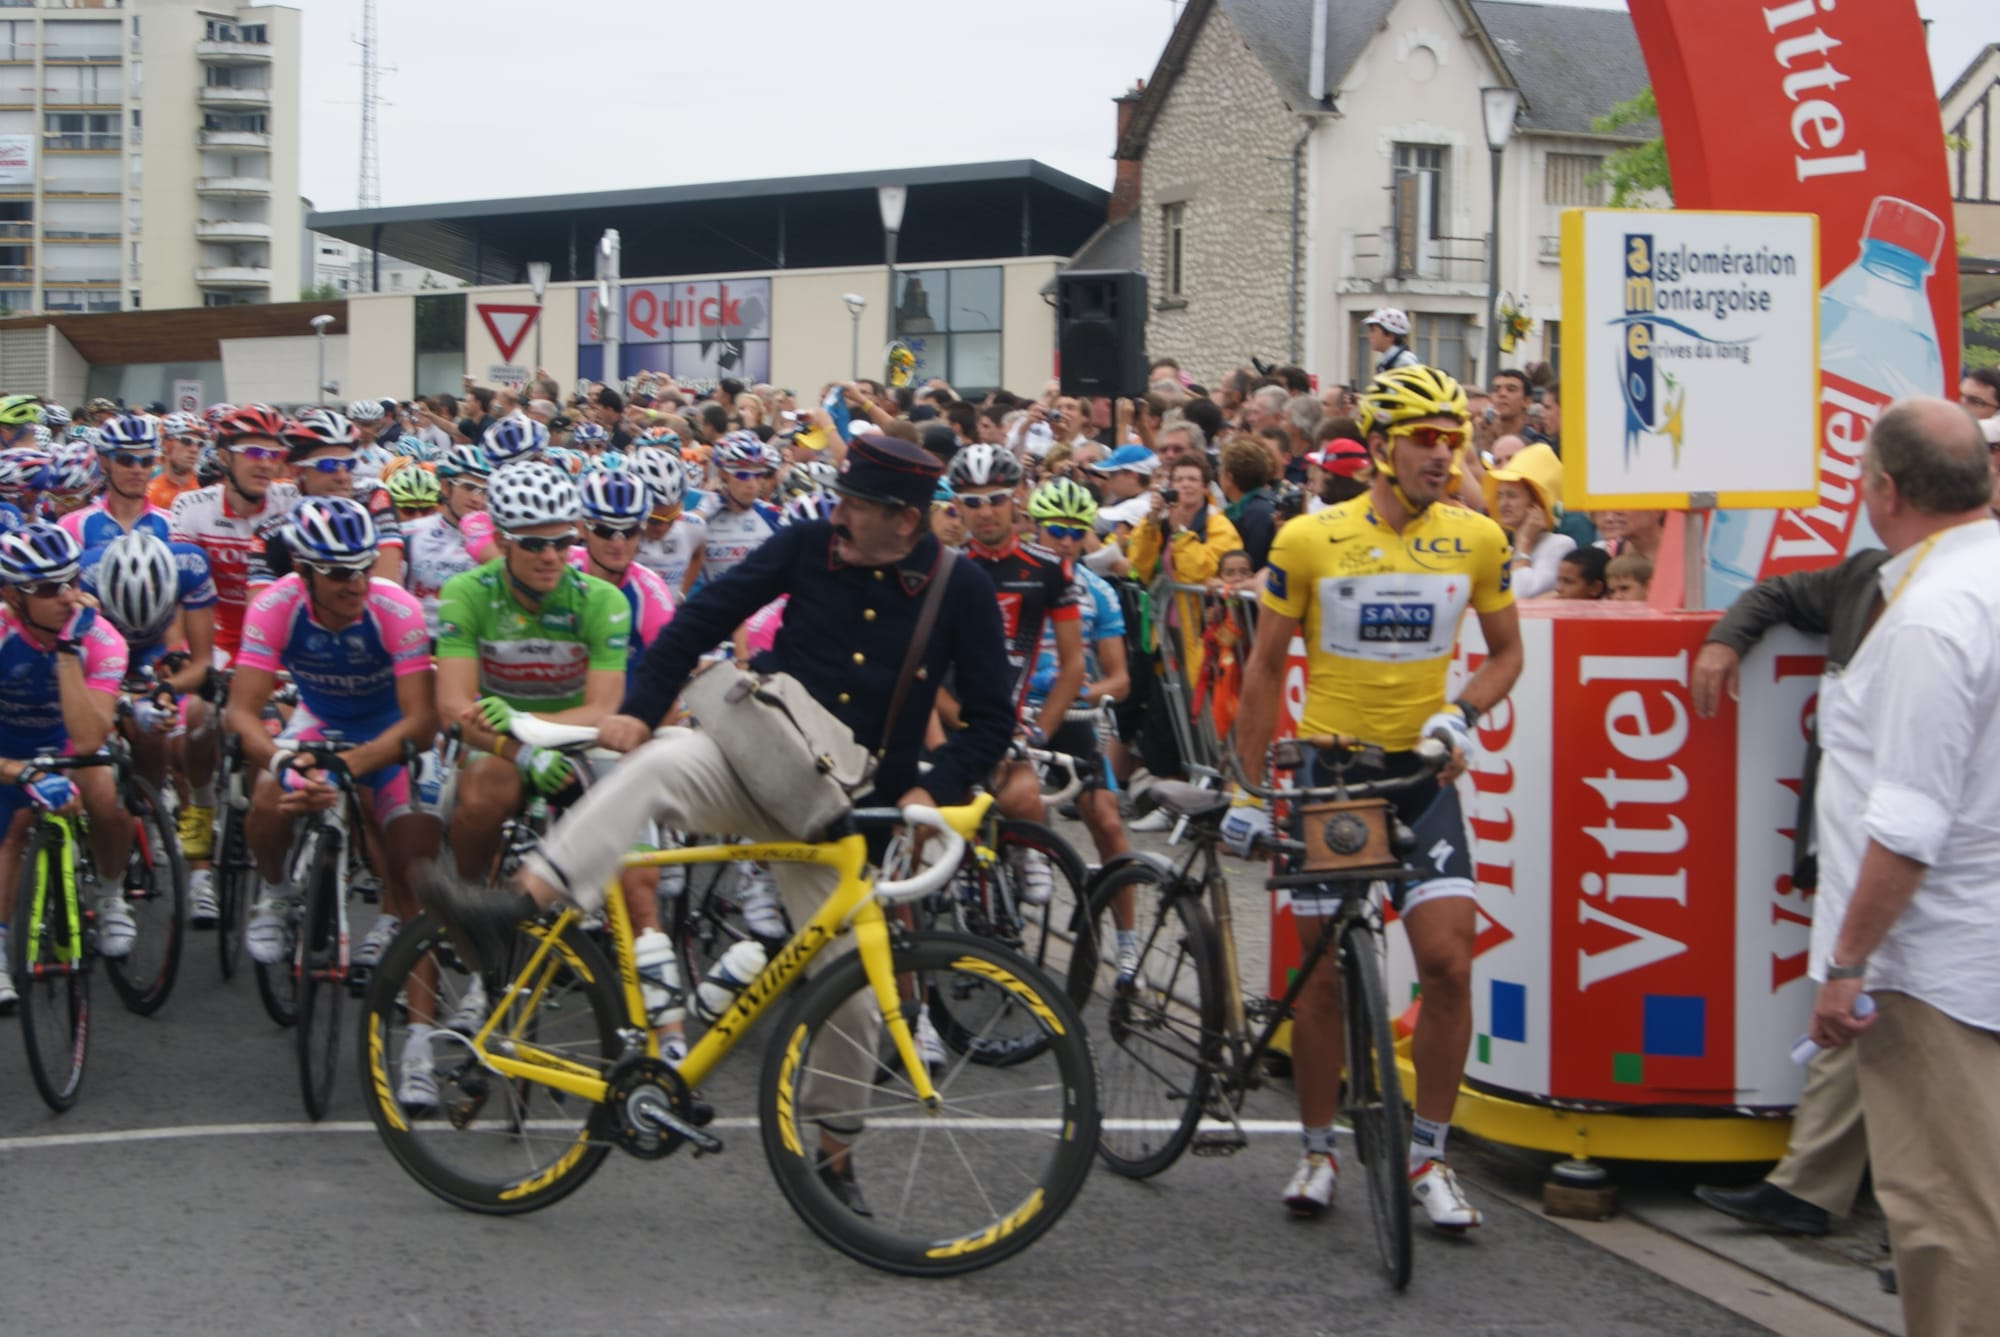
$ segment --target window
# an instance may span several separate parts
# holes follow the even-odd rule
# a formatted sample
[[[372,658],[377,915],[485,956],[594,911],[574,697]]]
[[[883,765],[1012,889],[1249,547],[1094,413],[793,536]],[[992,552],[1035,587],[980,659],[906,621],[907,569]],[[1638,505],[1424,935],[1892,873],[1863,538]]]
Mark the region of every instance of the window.
[[[265,44],[268,40],[267,35],[267,28],[265,24],[244,25],[241,30],[240,40],[247,43]]]
[[[50,150],[93,150],[116,149],[122,147],[122,136],[119,129],[119,119],[115,114],[85,113],[45,113],[44,147]]]
[[[1185,301],[1185,218],[1186,204],[1182,202],[1162,206],[1164,301]]]
[[[1462,381],[1469,375],[1468,351],[1472,346],[1471,316],[1412,312],[1411,349],[1424,364],[1440,369]],[[1354,380],[1364,383],[1372,373],[1375,359],[1360,323],[1364,313],[1353,314]]]
[[[1543,322],[1545,338],[1545,359],[1559,377],[1561,373],[1561,340],[1560,336],[1561,322],[1557,320],[1547,320]]]
[[[462,292],[416,297],[414,305],[415,382],[417,394],[458,394],[465,367],[466,329],[466,296]]]
[[[1393,178],[1397,183],[1406,177],[1416,181],[1416,220],[1422,234],[1433,238],[1444,237],[1446,148],[1440,145],[1418,144],[1397,144],[1394,148]]]
[[[917,356],[914,384],[940,376],[963,394],[1001,386],[1002,270],[998,267],[897,271],[896,334]]]
[[[1596,207],[1606,202],[1604,184],[1598,178],[1604,167],[1604,158],[1600,155],[1549,153],[1545,161],[1545,204],[1558,207]]]

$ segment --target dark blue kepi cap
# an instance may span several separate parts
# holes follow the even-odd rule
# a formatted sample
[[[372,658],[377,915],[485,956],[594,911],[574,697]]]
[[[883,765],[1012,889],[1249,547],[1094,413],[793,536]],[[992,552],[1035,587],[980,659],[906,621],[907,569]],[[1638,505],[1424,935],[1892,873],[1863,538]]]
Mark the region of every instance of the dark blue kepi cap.
[[[890,505],[921,508],[929,505],[943,471],[942,461],[918,445],[884,435],[860,435],[852,440],[834,487],[836,491],[855,498]]]

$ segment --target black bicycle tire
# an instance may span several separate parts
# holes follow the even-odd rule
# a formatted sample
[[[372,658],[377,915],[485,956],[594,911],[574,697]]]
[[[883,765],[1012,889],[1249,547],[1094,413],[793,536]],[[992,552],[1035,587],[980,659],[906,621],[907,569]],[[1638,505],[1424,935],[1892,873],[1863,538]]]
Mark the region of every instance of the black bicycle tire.
[[[67,976],[62,1001],[70,1010],[70,1065],[64,1081],[55,1081],[54,1055],[45,1056],[34,1026],[38,1007],[55,1005],[52,989],[46,1004],[35,1001],[41,987],[30,976],[27,945],[40,939],[42,926],[35,921],[31,888],[22,884],[40,860],[57,857],[49,847],[51,828],[44,820],[32,824],[24,843],[9,940],[10,969],[19,995],[17,1004],[31,1076],[43,1101],[55,1112],[65,1112],[75,1105],[86,1069],[89,1028],[89,971],[92,951],[82,952],[79,968]],[[54,878],[58,871],[51,867],[49,874]]]
[[[1099,943],[1115,940],[1112,901],[1120,890],[1131,885],[1140,899],[1135,924],[1147,923],[1147,900],[1176,919],[1185,944],[1183,954],[1195,971],[1198,1018],[1202,1036],[1180,1119],[1166,1140],[1146,1155],[1128,1155],[1111,1143],[1112,1132],[1100,1133],[1098,1153],[1105,1166],[1126,1179],[1145,1179],[1161,1173],[1175,1164],[1193,1140],[1216,1078],[1223,1025],[1217,954],[1219,945],[1206,908],[1191,890],[1168,894],[1174,874],[1149,862],[1137,861],[1121,865],[1097,880],[1091,892],[1087,938],[1080,936],[1068,981],[1068,996],[1084,1017],[1098,1055],[1100,1100],[1106,1122],[1119,1118],[1111,1080],[1118,1065],[1115,1020],[1121,1007],[1129,1008],[1131,1002],[1099,992]],[[1101,1037],[1096,1011],[1101,1007],[1106,1013]],[[1150,899],[1141,888],[1155,888]]]
[[[838,1202],[822,1182],[803,1143],[785,1146],[798,1055],[813,1033],[852,995],[871,988],[857,953],[847,953],[797,989],[766,1053],[758,1089],[759,1119],[766,1156],[781,1190],[805,1224],[828,1243],[858,1261],[894,1274],[929,1277],[958,1275],[996,1264],[1030,1246],[1059,1220],[1082,1187],[1094,1159],[1098,1119],[1095,1067],[1081,1020],[1062,992],[1048,988],[1023,957],[981,937],[923,930],[892,943],[896,972],[927,973],[968,957],[980,958],[1012,979],[1014,991],[1030,1009],[1045,1008],[1060,1029],[1047,1047],[1057,1064],[1067,1118],[1056,1139],[1057,1149],[1041,1182],[1039,1207],[1021,1220],[1018,1213],[1001,1215],[985,1233],[951,1242],[894,1237]]]
[[[1052,989],[1061,990],[1067,970],[1058,975],[1049,970],[1048,950],[1055,936],[1054,922],[1059,917],[1072,926],[1079,922],[1087,894],[1087,873],[1080,855],[1058,834],[1044,824],[1024,820],[1001,819],[995,834],[995,868],[1004,868],[1008,849],[1032,849],[1050,855],[1053,875],[1067,884],[1067,895],[1058,887],[1037,920],[1020,920],[1022,939],[1019,948],[998,937],[995,942],[1026,957]],[[977,1028],[966,1025],[939,991],[932,988],[925,998],[940,1038],[953,1052],[964,1054]],[[974,1062],[1000,1064],[1029,1061],[1041,1051],[1035,1043],[1027,1043],[994,1049],[981,1047],[970,1054]],[[956,931],[985,937],[956,914],[960,907],[953,906]],[[961,882],[956,878],[941,894],[952,897],[960,892]],[[990,885],[981,889],[983,898],[991,899],[995,889]],[[1018,902],[1014,913],[1022,914]]]
[[[158,868],[164,868],[167,881],[166,895],[170,904],[166,922],[169,927],[166,949],[154,978],[143,983],[127,977],[133,958],[106,959],[106,973],[127,1010],[139,1015],[151,1016],[164,1006],[175,985],[188,930],[188,895],[186,871],[174,829],[165,822],[157,790],[143,777],[134,773],[125,775],[124,809],[133,816],[135,824],[152,828],[144,846],[165,856],[148,876],[158,877]],[[141,836],[135,830],[135,853]],[[141,942],[146,937],[142,923]]]
[[[313,834],[314,846],[309,862],[307,891],[294,948],[297,1007],[294,1034],[301,1093],[308,1116],[317,1123],[327,1112],[338,1067],[337,1056],[340,1015],[347,990],[344,979],[337,982],[319,978],[312,959],[317,952],[338,956],[339,872],[338,861],[342,856],[332,832],[323,828]],[[326,1026],[324,1039],[315,1034],[316,1021]]]
[[[1408,1114],[1402,1090],[1378,948],[1379,939],[1371,927],[1357,919],[1341,931],[1340,950],[1347,1034],[1347,1078],[1343,1100],[1369,1187],[1374,1232],[1382,1265],[1392,1285],[1399,1291],[1408,1285],[1412,1267],[1411,1198],[1407,1175]],[[1371,1112],[1378,1098],[1381,1111],[1378,1121]]]
[[[232,774],[218,777],[217,792],[222,806],[219,836],[214,841],[215,856],[210,869],[218,897],[217,945],[220,971],[224,979],[233,979],[240,963],[249,908],[257,887],[257,873],[248,849],[244,827],[246,811],[237,809],[231,799],[237,784]]]
[[[539,1172],[513,1184],[498,1186],[460,1176],[424,1153],[425,1136],[450,1136],[442,1133],[420,1135],[404,1121],[394,1098],[395,1081],[384,1033],[401,1016],[398,995],[415,964],[443,942],[442,932],[428,914],[419,913],[397,934],[370,979],[357,1036],[364,1100],[380,1137],[406,1173],[433,1195],[463,1210],[489,1215],[517,1215],[553,1205],[584,1185],[609,1153],[611,1145],[596,1133],[599,1119],[592,1117],[573,1157],[553,1173]],[[577,972],[597,1024],[601,1054],[608,1069],[624,1048],[618,1029],[627,1024],[620,977],[579,926],[571,925],[559,947],[583,968]]]

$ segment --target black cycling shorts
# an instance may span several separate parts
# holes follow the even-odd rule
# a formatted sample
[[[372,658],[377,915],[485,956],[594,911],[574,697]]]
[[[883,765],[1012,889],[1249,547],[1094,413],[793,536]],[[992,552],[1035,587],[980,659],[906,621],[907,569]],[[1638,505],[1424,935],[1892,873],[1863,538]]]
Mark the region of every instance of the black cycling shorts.
[[[1412,830],[1416,841],[1408,862],[1421,871],[1418,877],[1390,885],[1390,900],[1398,914],[1405,914],[1427,901],[1455,897],[1476,897],[1477,886],[1471,854],[1471,839],[1456,787],[1432,779],[1390,796],[1397,817]],[[1291,889],[1290,896],[1295,915],[1333,915],[1342,903],[1341,887],[1331,884],[1324,887]],[[1380,771],[1357,767],[1347,773],[1351,782],[1410,775],[1421,768],[1413,752],[1388,753]],[[1318,755],[1310,753],[1297,778],[1302,786],[1317,784]]]

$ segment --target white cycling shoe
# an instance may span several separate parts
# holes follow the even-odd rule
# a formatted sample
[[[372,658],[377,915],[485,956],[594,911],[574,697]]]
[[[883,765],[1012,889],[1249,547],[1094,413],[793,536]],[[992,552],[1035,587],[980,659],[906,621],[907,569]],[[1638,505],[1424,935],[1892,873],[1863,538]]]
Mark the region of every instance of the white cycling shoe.
[[[445,1023],[447,1029],[468,1037],[476,1036],[485,1022],[488,1006],[482,978],[476,975],[471,977],[469,985],[459,999]]]
[[[428,1029],[414,1029],[407,1035],[398,1067],[397,1101],[403,1109],[413,1111],[435,1110],[439,1104],[439,1091]]]
[[[1337,1190],[1338,1164],[1333,1156],[1321,1153],[1308,1153],[1303,1156],[1297,1169],[1283,1192],[1283,1203],[1294,1216],[1308,1218],[1320,1216],[1334,1204]]]
[[[207,868],[190,871],[188,878],[188,887],[190,907],[190,926],[199,929],[213,928],[218,921],[220,912],[219,899],[214,887],[213,872]]]
[[[783,912],[773,878],[769,870],[755,864],[739,864],[743,876],[736,893],[736,900],[746,927],[760,939],[782,942],[790,936],[790,929]]]
[[[1416,1202],[1423,1207],[1431,1225],[1442,1231],[1457,1233],[1482,1225],[1482,1213],[1470,1203],[1453,1172],[1443,1159],[1430,1159],[1410,1177],[1411,1191]]]
[[[293,932],[292,921],[295,905],[287,899],[273,895],[265,895],[256,902],[245,930],[244,945],[252,960],[262,965],[271,966],[282,964],[290,958],[293,948]]]
[[[106,893],[95,904],[96,926],[96,948],[98,955],[107,959],[121,959],[129,955],[136,941],[137,926],[122,893]]]
[[[351,964],[354,968],[371,970],[378,966],[383,955],[400,931],[402,921],[396,916],[382,913],[374,922],[351,956]]]

